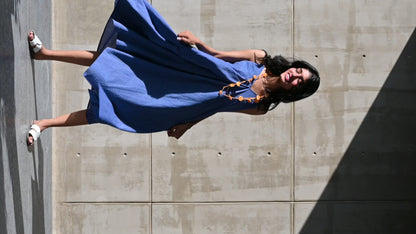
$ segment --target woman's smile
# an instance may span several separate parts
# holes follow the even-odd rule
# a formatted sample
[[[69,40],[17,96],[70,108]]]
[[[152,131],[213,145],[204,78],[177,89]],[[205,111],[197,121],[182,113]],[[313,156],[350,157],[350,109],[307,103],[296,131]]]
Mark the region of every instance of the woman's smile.
[[[287,83],[291,82],[290,81],[291,74],[289,73],[287,73],[285,77],[285,82]]]
[[[300,86],[306,82],[312,75],[310,71],[308,69],[300,68],[291,68],[281,74],[281,79],[283,84],[281,84],[283,88],[288,90],[294,87],[296,87]]]

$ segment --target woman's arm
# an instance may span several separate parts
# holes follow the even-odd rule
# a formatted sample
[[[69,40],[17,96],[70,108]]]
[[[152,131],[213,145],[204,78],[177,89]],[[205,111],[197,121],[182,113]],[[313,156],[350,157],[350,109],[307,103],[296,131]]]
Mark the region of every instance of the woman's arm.
[[[252,50],[232,51],[219,51],[207,45],[189,31],[184,31],[178,34],[178,40],[179,40],[190,45],[194,45],[200,50],[206,53],[226,61],[231,62],[235,62],[239,61],[246,60],[258,63],[260,63],[262,58],[267,55],[264,51],[251,49]]]

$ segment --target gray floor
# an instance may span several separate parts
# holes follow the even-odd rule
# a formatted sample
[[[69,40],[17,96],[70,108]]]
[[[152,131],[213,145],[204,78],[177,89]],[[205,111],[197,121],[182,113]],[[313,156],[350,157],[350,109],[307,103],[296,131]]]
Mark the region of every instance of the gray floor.
[[[50,62],[33,62],[30,58],[26,36],[31,27],[36,25],[45,43],[50,45],[51,29],[51,5],[49,1],[38,2],[39,6],[35,6],[34,2],[5,0],[1,2],[0,13],[0,27],[2,35],[0,42],[0,150],[1,157],[0,166],[0,233],[52,233],[52,203],[51,136],[50,132],[45,134],[35,147],[26,147],[25,135],[33,119],[44,118],[51,115],[51,69]]]

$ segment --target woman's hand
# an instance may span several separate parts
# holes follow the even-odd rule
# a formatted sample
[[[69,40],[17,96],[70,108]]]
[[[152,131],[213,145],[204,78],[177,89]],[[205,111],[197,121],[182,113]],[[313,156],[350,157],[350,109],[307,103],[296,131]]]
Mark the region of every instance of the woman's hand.
[[[167,131],[167,135],[170,137],[176,137],[174,138],[178,139],[189,129],[193,126],[193,123],[186,123],[184,124],[179,124],[173,127],[169,130]]]
[[[191,46],[197,46],[201,44],[202,44],[201,40],[190,32],[191,31],[182,31],[184,32],[180,32],[177,36],[177,39]]]

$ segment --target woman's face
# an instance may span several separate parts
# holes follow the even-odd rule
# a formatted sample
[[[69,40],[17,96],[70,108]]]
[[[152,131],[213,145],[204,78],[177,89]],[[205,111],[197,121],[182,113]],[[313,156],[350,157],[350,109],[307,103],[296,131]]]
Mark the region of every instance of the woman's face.
[[[294,88],[299,88],[312,77],[312,74],[308,69],[304,68],[291,68],[280,74],[280,76],[268,76],[264,78],[263,83],[264,87],[272,92],[275,91],[280,90],[278,89],[290,90]]]

